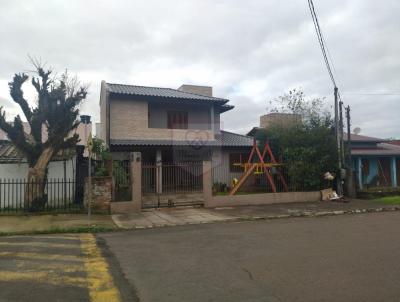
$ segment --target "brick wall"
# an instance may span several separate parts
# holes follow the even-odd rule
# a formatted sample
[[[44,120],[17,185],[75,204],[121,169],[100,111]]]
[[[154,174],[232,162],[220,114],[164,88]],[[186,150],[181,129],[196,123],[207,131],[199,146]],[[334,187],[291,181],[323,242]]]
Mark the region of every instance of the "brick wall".
[[[155,139],[178,140],[187,140],[192,141],[196,139],[209,140],[214,140],[214,135],[212,130],[178,129],[170,129],[148,128],[148,103],[144,101],[120,100],[113,100],[110,103],[110,139]]]
[[[112,177],[92,177],[92,187],[91,192],[92,206],[91,206],[93,213],[110,213],[110,204],[112,200]],[[89,188],[88,177],[85,180],[85,189],[84,196],[85,206],[88,207],[89,197]]]

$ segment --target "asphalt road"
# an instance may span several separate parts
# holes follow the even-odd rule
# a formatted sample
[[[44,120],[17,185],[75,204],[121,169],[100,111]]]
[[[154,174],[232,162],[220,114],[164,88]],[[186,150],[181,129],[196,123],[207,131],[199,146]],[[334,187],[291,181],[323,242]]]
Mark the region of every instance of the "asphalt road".
[[[104,241],[106,251],[116,259],[114,266],[118,266],[141,301],[179,302],[212,301],[361,301],[400,301],[400,212],[313,218],[287,219],[264,221],[186,226],[105,234],[99,234],[100,239]]]
[[[41,302],[45,301],[54,302],[103,302],[138,301],[129,286],[127,286],[115,260],[106,250],[101,248],[101,242],[97,242],[96,238],[90,234],[62,234],[56,235],[19,236],[0,237],[0,302],[18,301]]]

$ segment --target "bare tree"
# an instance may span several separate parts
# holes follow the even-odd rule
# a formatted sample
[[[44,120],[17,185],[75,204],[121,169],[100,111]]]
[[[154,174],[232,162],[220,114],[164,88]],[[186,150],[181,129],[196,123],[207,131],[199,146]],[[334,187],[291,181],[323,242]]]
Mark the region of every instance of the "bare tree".
[[[78,106],[87,96],[87,87],[80,84],[77,78],[70,78],[66,72],[58,78],[51,79],[52,71],[43,69],[39,64],[34,64],[37,74],[31,77],[31,82],[37,93],[37,104],[35,108],[31,107],[25,98],[22,87],[29,79],[28,75],[24,73],[15,74],[13,80],[9,84],[10,94],[14,102],[19,105],[30,127],[30,132],[26,133],[20,116],[16,115],[13,122],[6,122],[6,112],[0,106],[0,128],[7,133],[8,137],[22,155],[26,157],[29,167],[27,178],[28,182],[34,184],[30,189],[25,191],[25,207],[34,210],[39,210],[46,204],[44,193],[48,165],[53,156],[62,150],[75,147],[79,139],[77,134],[71,135],[72,131],[78,127],[79,123],[77,119],[79,112]],[[43,126],[47,131],[47,138],[42,137],[42,130]]]

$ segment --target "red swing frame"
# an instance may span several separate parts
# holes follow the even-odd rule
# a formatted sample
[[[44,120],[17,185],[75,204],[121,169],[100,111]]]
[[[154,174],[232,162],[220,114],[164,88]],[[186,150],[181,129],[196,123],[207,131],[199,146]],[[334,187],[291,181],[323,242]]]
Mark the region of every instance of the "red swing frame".
[[[240,163],[235,165],[244,166],[245,170],[244,172],[235,186],[231,190],[228,195],[234,195],[240,188],[248,178],[253,172],[255,168],[261,166],[263,171],[266,176],[267,180],[271,186],[273,193],[276,193],[277,191],[275,183],[270,173],[272,167],[282,166],[282,164],[278,163],[269,145],[268,140],[264,146],[262,154],[257,145],[256,140],[254,140],[252,149],[246,164]],[[278,174],[281,182],[286,193],[288,191],[288,187],[286,182],[280,170],[276,173]],[[265,162],[264,158],[267,152],[272,162]],[[252,162],[253,158],[256,155],[258,158],[259,162]]]

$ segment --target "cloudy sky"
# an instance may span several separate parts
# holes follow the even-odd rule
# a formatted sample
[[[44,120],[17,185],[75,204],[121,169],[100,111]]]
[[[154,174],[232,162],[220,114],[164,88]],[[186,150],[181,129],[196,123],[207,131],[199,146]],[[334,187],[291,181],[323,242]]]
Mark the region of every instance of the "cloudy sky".
[[[40,58],[55,70],[62,72],[66,68],[91,85],[88,100],[81,108],[82,113],[91,114],[95,121],[99,120],[99,93],[101,79],[110,82],[176,88],[183,83],[214,86],[214,96],[228,98],[236,108],[223,116],[223,128],[244,133],[257,124],[260,115],[267,112],[269,101],[293,88],[302,87],[307,96],[326,97],[327,106],[333,103],[332,88],[320,51],[306,0],[281,1],[277,0],[198,0],[164,1],[160,0],[100,1],[80,0],[56,1],[26,1],[2,0],[0,14],[0,102],[12,117],[19,110],[10,100],[7,84],[15,72],[31,70],[27,55]],[[400,18],[400,0],[377,1],[373,0],[314,0],[316,10],[335,68],[335,76],[344,101],[352,107],[353,128],[357,126],[363,130],[360,134],[383,137],[400,137]],[[32,96],[32,91],[27,89],[27,94]]]

